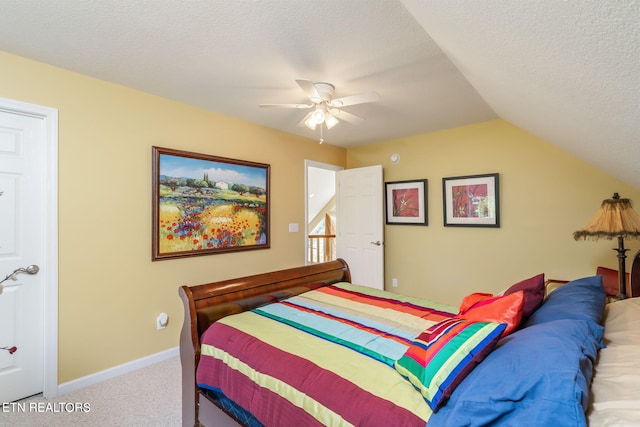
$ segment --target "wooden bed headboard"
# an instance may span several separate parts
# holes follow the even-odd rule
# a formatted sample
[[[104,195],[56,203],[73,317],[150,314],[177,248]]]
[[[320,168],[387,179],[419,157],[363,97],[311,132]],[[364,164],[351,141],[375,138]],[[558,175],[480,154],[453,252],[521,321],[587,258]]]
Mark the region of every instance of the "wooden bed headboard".
[[[636,297],[640,297],[640,250],[634,256],[632,262],[631,270],[625,274],[629,275],[626,287],[626,298]],[[613,269],[602,267],[598,267],[595,274],[603,276],[603,282],[607,296],[607,301],[618,299],[618,271]],[[547,289],[547,293],[551,292],[564,284],[569,283],[570,280],[547,279],[545,283]]]
[[[636,297],[640,296],[640,250],[635,255],[633,259],[630,274],[629,287],[628,291],[629,293],[628,297]]]
[[[200,335],[215,321],[228,315],[242,312],[296,295],[306,291],[342,281],[351,282],[349,267],[343,259],[330,262],[293,268],[194,286],[182,286],[179,291],[185,307],[185,326],[191,325],[187,332],[191,341],[194,345],[198,343]]]
[[[198,420],[199,396],[195,381],[195,369],[200,357],[200,336],[212,323],[228,315],[242,312],[290,297],[310,290],[340,282],[351,282],[350,270],[346,262],[342,258],[334,261],[249,276],[194,286],[181,286],[178,292],[183,302],[185,317],[180,337],[180,356],[182,368],[183,390],[183,425],[193,425]]]

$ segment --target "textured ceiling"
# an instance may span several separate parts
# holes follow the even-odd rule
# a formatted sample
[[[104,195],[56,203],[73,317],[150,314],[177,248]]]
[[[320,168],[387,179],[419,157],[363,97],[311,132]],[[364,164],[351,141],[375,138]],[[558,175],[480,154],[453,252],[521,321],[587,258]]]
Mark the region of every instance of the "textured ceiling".
[[[483,98],[500,117],[530,132],[625,181],[640,189],[640,0],[605,1],[601,0],[472,1],[458,0],[438,1],[406,0],[402,1]]]
[[[500,117],[640,188],[640,0],[540,0],[532,1],[498,0],[477,1],[459,0],[274,0],[246,1],[108,0],[85,2],[74,0],[27,0],[3,2],[0,15],[0,50],[310,138],[319,138],[319,133],[297,126],[307,111],[257,108],[259,103],[299,103],[307,100],[294,80],[300,78],[334,83],[337,98],[374,90],[382,97],[378,102],[344,108],[367,119],[359,124],[341,123],[323,135],[327,143],[349,147],[474,123]]]

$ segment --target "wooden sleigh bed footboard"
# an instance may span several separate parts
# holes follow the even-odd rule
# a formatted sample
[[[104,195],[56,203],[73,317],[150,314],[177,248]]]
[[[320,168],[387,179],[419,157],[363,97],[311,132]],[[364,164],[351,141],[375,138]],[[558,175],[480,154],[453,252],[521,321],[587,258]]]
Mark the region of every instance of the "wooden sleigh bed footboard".
[[[210,426],[232,426],[236,424],[232,417],[212,402],[197,388],[195,374],[200,357],[200,336],[213,323],[223,317],[249,310],[271,303],[314,289],[340,282],[351,282],[349,267],[343,259],[329,262],[294,268],[195,286],[182,286],[178,291],[183,302],[185,317],[180,339],[180,355],[182,370],[182,426],[196,426],[202,424]]]

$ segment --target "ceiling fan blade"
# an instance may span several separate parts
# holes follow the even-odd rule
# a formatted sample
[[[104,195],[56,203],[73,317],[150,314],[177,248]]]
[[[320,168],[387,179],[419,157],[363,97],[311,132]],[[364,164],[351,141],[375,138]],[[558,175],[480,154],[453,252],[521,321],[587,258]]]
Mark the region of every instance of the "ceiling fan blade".
[[[363,118],[351,113],[335,108],[330,108],[329,111],[333,116],[340,120],[343,120],[355,124],[364,121],[364,119]]]
[[[289,108],[304,109],[313,107],[313,104],[259,104],[259,107],[264,108]]]
[[[310,100],[314,103],[318,103],[322,101],[322,99],[315,86],[313,81],[302,79],[297,79],[296,82]]]
[[[361,94],[353,95],[335,99],[330,102],[331,106],[336,107],[342,107],[352,105],[374,102],[378,101],[380,99],[380,95],[374,91],[362,93]]]

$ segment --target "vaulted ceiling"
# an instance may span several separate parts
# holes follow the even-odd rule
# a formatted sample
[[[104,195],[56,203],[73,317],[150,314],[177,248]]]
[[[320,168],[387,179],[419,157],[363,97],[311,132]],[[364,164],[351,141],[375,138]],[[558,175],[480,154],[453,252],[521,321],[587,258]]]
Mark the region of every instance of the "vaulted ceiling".
[[[327,144],[350,147],[445,129],[498,118],[504,119],[640,189],[640,0],[538,0],[534,1],[502,0],[473,1],[465,0],[282,0],[142,1],[110,0],[82,2],[75,0],[29,0],[3,3],[0,18],[0,50],[302,136],[319,139],[320,133],[299,125],[307,110],[257,107],[264,103],[309,103],[295,79],[329,82],[335,86],[335,98],[374,90],[381,96],[378,102],[344,107],[346,111],[366,119],[359,123],[342,122],[323,134]]]

